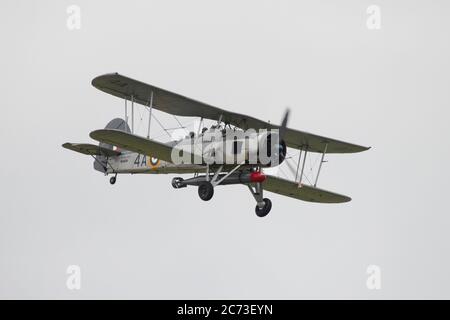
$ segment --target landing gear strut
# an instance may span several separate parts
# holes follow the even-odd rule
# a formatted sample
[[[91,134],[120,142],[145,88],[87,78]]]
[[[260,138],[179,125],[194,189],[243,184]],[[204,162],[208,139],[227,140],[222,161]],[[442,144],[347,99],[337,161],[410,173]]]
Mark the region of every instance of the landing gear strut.
[[[200,198],[205,201],[208,201],[213,197],[214,193],[214,188],[210,181],[204,181],[199,185],[198,189],[198,193]]]
[[[264,217],[271,211],[272,205],[271,200],[267,198],[263,198],[263,189],[261,183],[256,183],[254,186],[250,185],[247,186],[254,197],[257,203],[256,207],[255,208],[255,212],[258,217]]]
[[[178,177],[174,177],[172,181],[172,186],[177,189],[189,186],[198,186],[198,196],[204,201],[208,201],[212,199],[215,187],[219,185],[223,185],[240,184],[247,185],[256,201],[255,213],[259,217],[264,217],[271,211],[272,203],[268,198],[263,198],[263,183],[265,179],[265,175],[260,170],[250,171],[247,170],[234,173],[239,166],[227,173],[221,173],[223,166],[219,167],[214,173],[210,173],[208,166],[205,175],[199,176],[197,173],[193,178],[185,179]]]

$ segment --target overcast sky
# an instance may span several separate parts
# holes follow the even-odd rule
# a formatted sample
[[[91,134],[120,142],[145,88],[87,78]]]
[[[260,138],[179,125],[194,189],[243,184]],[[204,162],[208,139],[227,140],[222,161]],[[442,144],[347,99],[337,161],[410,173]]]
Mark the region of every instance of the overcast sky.
[[[0,2],[2,117],[0,134],[3,153],[0,168],[1,207],[0,216],[0,298],[249,298],[260,299],[323,298],[450,298],[449,171],[450,38],[449,1],[135,1],[14,1]],[[263,220],[254,214],[255,201],[245,186],[219,186],[211,202],[200,201],[196,188],[172,189],[170,175],[119,176],[116,184],[92,168],[92,158],[61,148],[63,142],[91,142],[88,132],[104,127],[110,119],[123,116],[123,101],[92,88],[90,82],[96,75],[116,72],[219,107],[279,123],[286,107],[291,107],[290,127],[373,147],[361,154],[331,155],[322,170],[319,186],[354,198],[350,203],[335,205],[313,204],[267,193],[273,204],[272,212]],[[81,290],[69,290],[66,285],[68,265],[81,267]],[[370,264],[381,269],[381,290],[370,290],[366,285]],[[81,29],[70,30],[67,25],[69,5],[80,7]],[[377,26],[366,11],[373,4],[380,9],[380,29],[369,29]],[[174,121],[161,113],[161,120]],[[160,135],[155,125],[151,135]]]

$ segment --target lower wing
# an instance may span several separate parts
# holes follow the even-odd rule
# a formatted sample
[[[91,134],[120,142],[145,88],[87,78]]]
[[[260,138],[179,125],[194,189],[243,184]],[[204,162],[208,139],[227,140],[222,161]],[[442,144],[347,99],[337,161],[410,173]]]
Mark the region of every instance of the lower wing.
[[[303,185],[299,186],[298,183],[277,177],[268,175],[266,179],[263,183],[263,188],[268,191],[305,201],[320,203],[342,203],[350,201],[352,199],[350,197],[314,187],[313,186]]]

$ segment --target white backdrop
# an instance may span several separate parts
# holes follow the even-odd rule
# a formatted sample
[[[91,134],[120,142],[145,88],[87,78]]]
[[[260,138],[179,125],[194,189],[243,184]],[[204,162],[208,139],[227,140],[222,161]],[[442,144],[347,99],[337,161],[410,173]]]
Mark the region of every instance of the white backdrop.
[[[366,298],[450,298],[449,219],[448,191],[450,74],[449,3],[445,1],[217,1],[1,1],[0,10],[2,114],[0,129],[2,156],[0,168],[1,207],[0,220],[0,298]],[[321,187],[352,196],[353,202],[341,205],[317,205],[272,194],[273,210],[264,220],[254,216],[254,200],[245,186],[221,187],[209,203],[200,200],[194,187],[174,191],[170,185],[171,176],[120,176],[115,186],[109,185],[108,179],[92,169],[92,159],[61,148],[62,142],[90,142],[88,132],[103,127],[109,120],[123,114],[123,101],[94,89],[89,83],[96,75],[117,72],[217,106],[279,123],[286,107],[291,107],[290,127],[373,147],[362,154],[329,156],[318,183]],[[70,290],[66,285],[69,265],[79,265],[81,272],[81,290]],[[366,284],[370,264],[381,269],[381,289],[371,291]],[[66,10],[71,4],[80,9],[80,29],[75,28]]]

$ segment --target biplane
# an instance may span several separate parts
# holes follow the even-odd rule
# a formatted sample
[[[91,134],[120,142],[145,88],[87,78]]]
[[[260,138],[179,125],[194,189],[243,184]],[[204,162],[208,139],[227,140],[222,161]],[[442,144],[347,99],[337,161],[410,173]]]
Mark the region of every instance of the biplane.
[[[98,76],[91,81],[95,88],[125,100],[125,117],[112,119],[104,129],[92,131],[89,136],[100,143],[96,145],[88,143],[64,143],[62,147],[94,157],[94,169],[110,176],[110,184],[116,184],[117,174],[190,174],[189,178],[176,177],[172,178],[172,186],[176,189],[192,186],[198,187],[198,196],[205,201],[211,200],[217,186],[238,184],[247,186],[256,201],[255,213],[260,217],[265,217],[272,209],[272,201],[262,195],[267,191],[305,201],[320,203],[342,203],[350,201],[350,197],[318,188],[317,183],[324,159],[325,154],[354,153],[365,151],[367,147],[293,129],[287,127],[289,109],[285,114],[280,125],[275,125],[250,116],[218,108],[154,86],[124,76],[117,73]],[[153,117],[153,109],[176,116],[201,118],[197,132],[192,131],[184,137],[167,142],[163,142],[150,138],[150,129]],[[287,148],[299,150],[297,165],[288,164],[294,178],[288,179],[266,173],[268,168],[278,166],[286,160]],[[135,131],[135,123],[134,109],[136,103],[148,110],[148,126],[147,135],[138,135]],[[307,154],[315,153],[320,156],[319,166],[313,183],[307,183],[303,180]],[[203,121],[207,119],[214,122],[211,126],[202,128]],[[129,105],[131,101],[131,129],[129,118]],[[266,154],[264,158],[262,148]]]

